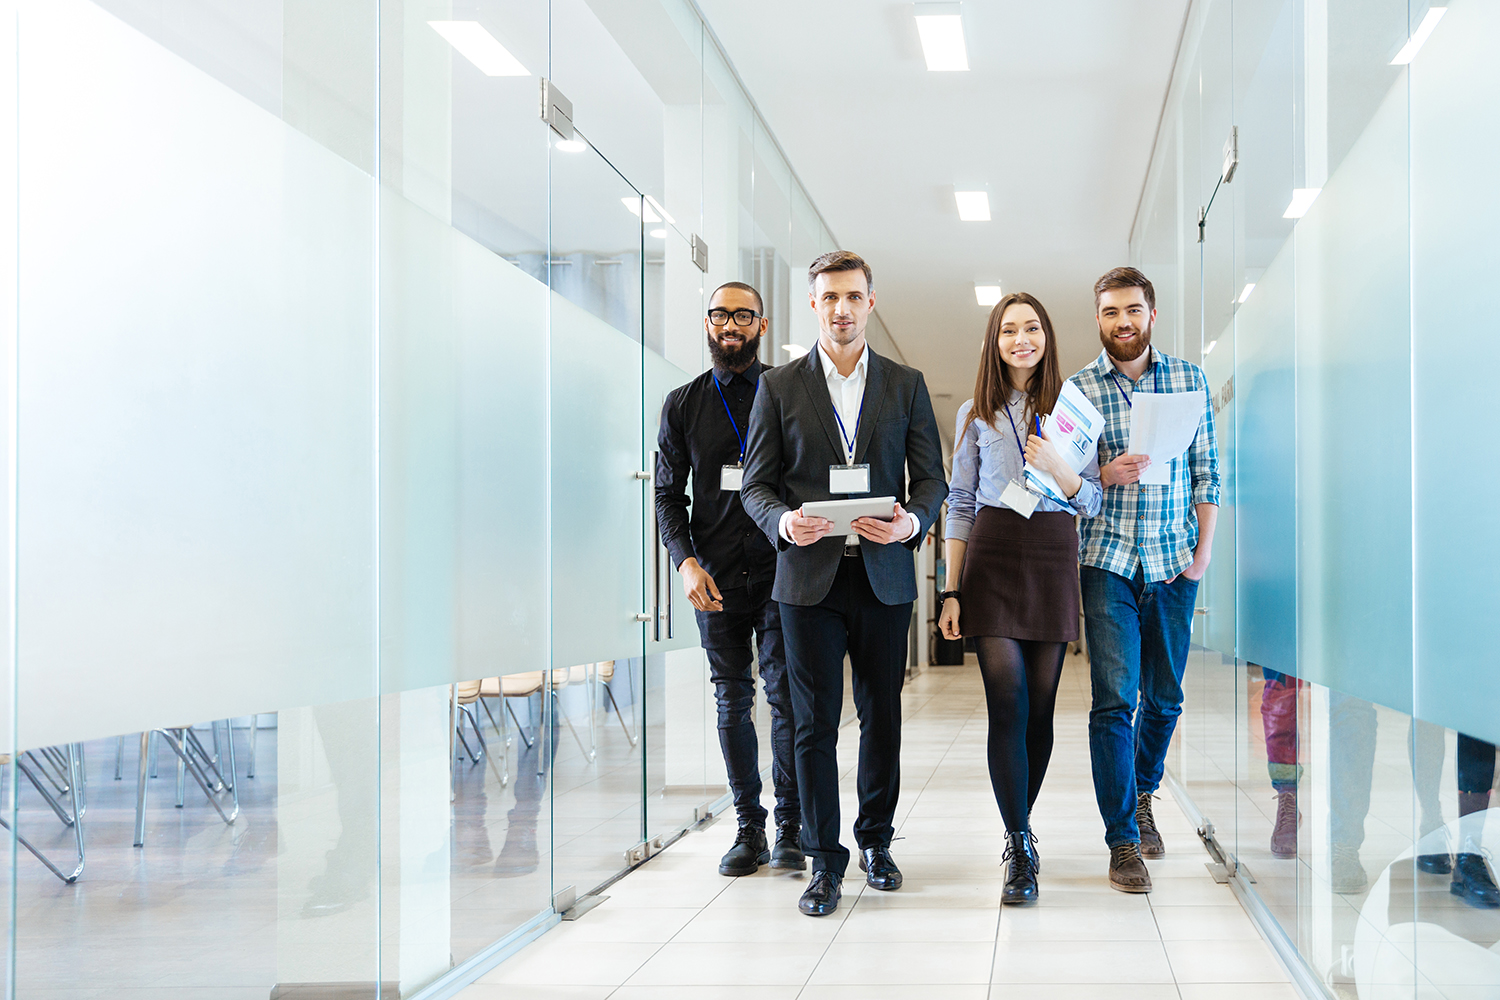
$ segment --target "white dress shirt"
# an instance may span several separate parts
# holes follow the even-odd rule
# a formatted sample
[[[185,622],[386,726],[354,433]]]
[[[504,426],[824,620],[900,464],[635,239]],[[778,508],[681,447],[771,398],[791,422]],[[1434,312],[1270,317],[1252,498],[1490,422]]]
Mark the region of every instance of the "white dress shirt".
[[[867,375],[869,348],[865,345],[853,370],[848,376],[842,376],[819,340],[817,348],[831,403],[842,425],[842,434],[846,464],[853,464]],[[790,531],[790,520],[797,512],[788,510],[780,519],[779,532],[786,541],[795,543]],[[910,540],[920,528],[920,520],[909,512],[904,512],[910,526],[902,541]],[[859,545],[861,536],[851,532],[845,539],[845,545]]]

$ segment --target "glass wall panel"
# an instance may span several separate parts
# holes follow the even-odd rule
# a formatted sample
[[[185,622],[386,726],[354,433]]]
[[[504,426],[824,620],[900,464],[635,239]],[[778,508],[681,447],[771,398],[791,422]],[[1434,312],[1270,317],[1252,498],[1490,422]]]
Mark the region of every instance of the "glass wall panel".
[[[1499,589],[1489,537],[1473,520],[1452,514],[1449,481],[1485,399],[1480,374],[1493,353],[1481,331],[1497,210],[1483,172],[1492,142],[1473,122],[1500,92],[1488,53],[1500,31],[1488,4],[1459,2],[1444,9],[1387,0],[1219,0],[1194,7],[1132,242],[1135,260],[1171,271],[1202,316],[1203,362],[1218,410],[1224,497],[1214,564],[1203,592],[1207,628],[1197,633],[1172,773],[1203,815],[1212,845],[1223,853],[1238,890],[1265,903],[1271,940],[1284,942],[1308,993],[1365,997],[1491,996],[1500,986],[1492,945],[1500,933],[1489,824],[1495,764],[1492,672],[1480,665]],[[1199,245],[1191,180],[1216,173],[1210,122],[1227,100],[1239,139],[1240,167],[1226,189],[1234,213],[1231,248],[1221,247],[1217,200]],[[1483,461],[1468,477],[1483,494],[1495,474]],[[1180,194],[1175,230],[1161,222],[1175,188]],[[1209,678],[1219,668],[1235,674],[1232,696]],[[1225,18],[1233,20],[1232,52],[1222,50]]]

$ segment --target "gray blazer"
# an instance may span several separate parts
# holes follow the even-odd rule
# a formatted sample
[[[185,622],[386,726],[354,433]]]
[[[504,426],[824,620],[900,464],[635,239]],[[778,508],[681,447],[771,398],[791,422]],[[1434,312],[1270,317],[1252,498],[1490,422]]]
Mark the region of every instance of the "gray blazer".
[[[829,493],[829,466],[845,463],[845,454],[818,351],[814,349],[803,359],[764,372],[754,401],[747,436],[746,464],[741,495],[743,507],[778,548],[774,600],[801,606],[817,605],[828,595],[843,556],[844,536],[826,536],[810,546],[795,546],[779,537],[780,516],[805,502],[845,498]],[[874,594],[883,604],[896,605],[916,600],[913,552],[931,527],[948,492],[939,434],[923,374],[869,351],[863,409],[853,461],[871,465],[871,496],[892,496],[920,520],[920,530],[910,542],[880,545],[861,538],[864,562]]]

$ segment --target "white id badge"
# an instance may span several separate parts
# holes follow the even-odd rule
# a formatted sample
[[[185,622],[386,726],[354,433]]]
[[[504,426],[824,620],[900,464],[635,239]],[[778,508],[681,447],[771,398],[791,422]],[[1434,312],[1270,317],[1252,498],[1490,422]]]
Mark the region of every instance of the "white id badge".
[[[836,494],[870,493],[870,467],[867,463],[858,465],[832,465],[829,470],[829,492]]]
[[[741,491],[744,470],[741,465],[723,465],[721,469],[721,482],[720,487],[721,491]]]
[[[1008,483],[1000,498],[1001,502],[1026,518],[1030,519],[1041,499],[1013,480]]]

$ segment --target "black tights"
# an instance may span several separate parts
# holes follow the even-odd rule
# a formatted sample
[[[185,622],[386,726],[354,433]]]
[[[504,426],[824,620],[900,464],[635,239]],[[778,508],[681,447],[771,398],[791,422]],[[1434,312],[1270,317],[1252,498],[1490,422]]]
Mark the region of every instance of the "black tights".
[[[994,793],[1008,834],[1028,830],[1028,818],[1043,781],[1053,747],[1053,714],[1067,643],[1018,640],[991,636],[979,636],[974,639],[985,687],[988,713],[988,764]]]

